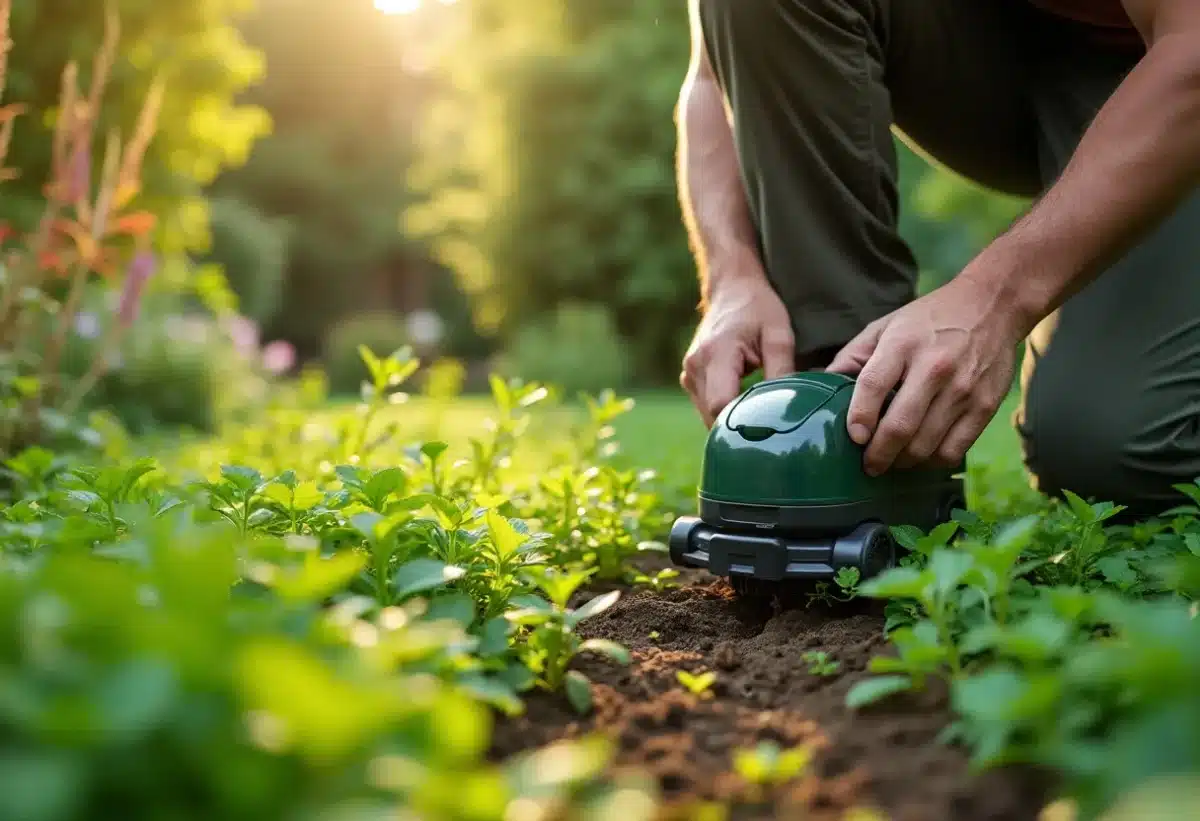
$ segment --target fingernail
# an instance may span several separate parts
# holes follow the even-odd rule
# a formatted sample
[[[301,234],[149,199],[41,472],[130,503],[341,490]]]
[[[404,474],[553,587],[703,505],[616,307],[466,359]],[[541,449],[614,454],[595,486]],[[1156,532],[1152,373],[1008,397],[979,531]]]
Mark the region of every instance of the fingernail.
[[[853,441],[860,445],[865,445],[869,438],[869,432],[866,426],[856,423],[849,426],[849,433]]]

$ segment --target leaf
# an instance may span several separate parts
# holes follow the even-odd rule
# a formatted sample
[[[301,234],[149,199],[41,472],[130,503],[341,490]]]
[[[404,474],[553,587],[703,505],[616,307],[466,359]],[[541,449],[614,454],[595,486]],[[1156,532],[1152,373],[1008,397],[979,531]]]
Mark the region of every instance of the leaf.
[[[977,721],[1003,721],[1009,718],[1010,713],[1023,697],[1027,689],[1027,683],[1018,673],[1006,668],[993,668],[975,676],[966,678],[954,683],[952,693],[956,712]]]
[[[398,599],[402,599],[437,588],[462,577],[466,571],[462,568],[447,564],[436,559],[420,558],[401,565],[393,575],[392,584]]]
[[[957,521],[952,519],[940,524],[931,531],[928,538],[931,543],[938,546],[944,546],[948,544],[953,537],[958,531],[960,526]]]
[[[295,487],[295,494],[290,506],[298,511],[307,511],[320,504],[325,500],[325,495],[314,482],[302,482]]]
[[[477,654],[482,658],[488,658],[501,655],[507,651],[509,646],[508,638],[511,627],[511,623],[505,618],[501,616],[490,620],[485,623],[480,631],[480,643],[477,649]]]
[[[847,694],[845,700],[846,706],[852,709],[858,709],[877,702],[891,695],[912,689],[913,683],[909,677],[901,675],[886,675],[858,682]]]
[[[905,598],[920,599],[930,578],[929,573],[906,567],[897,567],[886,571],[863,584],[859,588],[859,594],[871,598]]]
[[[520,755],[507,766],[509,776],[515,795],[555,795],[565,788],[593,781],[605,772],[613,757],[613,743],[606,735],[594,734],[578,739],[561,740]]]
[[[177,691],[174,671],[167,665],[145,660],[128,662],[102,681],[95,697],[95,705],[98,709],[105,730],[117,743],[126,743],[143,738],[169,717]]]
[[[567,672],[564,681],[564,685],[567,698],[576,711],[581,715],[586,715],[592,708],[592,701],[591,682],[585,675],[575,669]]]
[[[400,467],[394,467],[381,470],[372,475],[363,486],[363,491],[373,502],[382,503],[390,495],[403,492],[408,483],[407,475]]]
[[[1099,559],[1096,563],[1096,567],[1109,583],[1119,588],[1125,588],[1136,583],[1139,579],[1138,575],[1123,556],[1109,556]]]
[[[945,548],[936,549],[931,557],[928,569],[934,578],[934,588],[943,596],[948,594],[959,586],[973,565],[973,557],[965,551]]]
[[[436,463],[440,457],[449,447],[448,443],[438,441],[424,443],[419,450],[430,462]]]
[[[258,527],[267,524],[275,518],[275,513],[271,510],[267,508],[257,508],[250,516],[247,520],[248,527]]]
[[[95,505],[102,501],[100,496],[92,491],[75,489],[66,491],[66,498],[81,510],[85,512],[89,510]]]
[[[369,541],[373,542],[377,537],[380,524],[385,521],[384,517],[379,513],[372,511],[367,511],[356,514],[350,518],[349,524]]]
[[[901,547],[911,551],[917,550],[923,534],[921,530],[911,525],[899,525],[891,528],[893,536]]]
[[[697,674],[693,674],[685,670],[679,670],[676,674],[677,681],[693,694],[699,694],[707,691],[716,680],[716,673],[712,671],[707,671]]]
[[[1091,506],[1075,493],[1069,490],[1064,489],[1063,494],[1067,500],[1070,508],[1075,517],[1083,524],[1089,524],[1095,521],[1096,515]]]
[[[258,471],[250,467],[238,465],[222,465],[221,474],[224,479],[243,492],[249,492],[255,490],[263,484],[263,478]]]
[[[269,585],[286,599],[293,601],[314,602],[320,601],[347,588],[352,580],[361,572],[366,562],[365,554],[357,550],[342,550],[326,558],[311,553],[299,567],[280,570]]]
[[[590,639],[580,644],[579,652],[594,652],[605,656],[622,665],[628,665],[631,661],[631,657],[627,648],[616,642],[604,639]]]
[[[502,559],[508,558],[515,554],[527,538],[518,532],[509,520],[493,508],[488,510],[485,516],[487,528],[492,544],[498,556]]]
[[[473,674],[462,677],[458,682],[459,686],[479,700],[500,710],[510,717],[521,715],[524,711],[524,704],[510,684],[499,678]]]
[[[81,760],[60,749],[25,748],[10,742],[0,754],[0,818],[28,821],[57,821],[73,817],[82,810],[86,771]]]
[[[289,487],[278,483],[274,483],[269,485],[263,490],[262,495],[267,499],[276,503],[285,508],[289,507],[291,503],[292,491]]]
[[[612,607],[621,596],[620,590],[614,590],[607,593],[594,597],[580,607],[571,612],[568,617],[568,621],[572,626],[600,614]]]
[[[532,671],[524,664],[519,661],[514,661],[497,673],[497,677],[518,692],[525,692],[535,685],[536,679]]]
[[[143,458],[134,463],[126,469],[119,489],[118,498],[125,499],[142,478],[158,469],[156,462],[150,458]]]
[[[448,594],[435,596],[430,602],[427,610],[423,618],[430,621],[450,620],[457,623],[464,627],[469,627],[474,621],[476,614],[476,602],[470,595],[460,592],[453,592]]]

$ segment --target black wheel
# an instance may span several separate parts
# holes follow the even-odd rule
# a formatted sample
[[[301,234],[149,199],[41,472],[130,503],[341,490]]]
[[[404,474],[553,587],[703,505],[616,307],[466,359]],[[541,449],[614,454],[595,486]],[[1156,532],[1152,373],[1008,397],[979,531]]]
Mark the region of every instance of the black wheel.
[[[959,509],[966,510],[966,501],[962,494],[956,492],[943,499],[942,503],[939,510],[937,524],[952,521],[954,510]]]
[[[888,526],[877,522],[868,522],[860,525],[849,535],[838,540],[834,545],[833,556],[834,569],[839,570],[845,567],[853,567],[858,568],[862,579],[870,578],[894,566],[896,559],[896,544]]]

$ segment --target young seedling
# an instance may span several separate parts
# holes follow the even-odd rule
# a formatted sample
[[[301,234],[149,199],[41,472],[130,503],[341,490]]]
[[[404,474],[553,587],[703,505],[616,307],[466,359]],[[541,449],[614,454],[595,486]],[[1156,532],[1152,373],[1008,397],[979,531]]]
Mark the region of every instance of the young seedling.
[[[808,594],[808,606],[818,603],[831,605],[835,602],[849,602],[858,596],[858,586],[861,579],[861,573],[858,568],[850,567],[844,567],[839,570],[834,578],[833,584],[839,592],[831,592],[829,581],[816,583],[814,591]]]
[[[823,651],[807,651],[802,656],[803,661],[808,665],[808,672],[813,675],[824,676],[830,676],[836,674],[840,668],[840,662],[830,658],[827,652]]]
[[[678,587],[678,583],[671,580],[679,576],[679,571],[669,568],[665,568],[652,575],[640,572],[634,573],[633,584],[646,586],[657,593]]]
[[[716,680],[716,674],[712,671],[706,671],[697,675],[683,670],[676,672],[676,677],[680,684],[692,694],[701,698],[712,698],[710,689]]]
[[[1064,564],[1069,570],[1070,581],[1078,585],[1084,584],[1097,561],[1109,552],[1110,546],[1104,527],[1104,522],[1123,511],[1126,507],[1108,502],[1095,504],[1089,504],[1076,494],[1066,489],[1064,495],[1078,528],[1078,538],[1072,549],[1056,555],[1052,560],[1055,564]]]
[[[733,757],[733,765],[736,772],[749,786],[756,799],[761,799],[765,788],[782,785],[802,775],[810,764],[814,751],[806,745],[785,749],[773,741],[764,741],[752,748],[735,750]]]
[[[568,609],[568,602],[574,594],[594,573],[594,569],[579,571],[565,571],[553,567],[526,571],[531,580],[545,595],[548,601],[530,596],[517,598],[522,606],[505,614],[512,623],[528,629],[520,653],[524,662],[533,674],[535,685],[550,692],[566,691],[567,698],[580,714],[588,712],[592,705],[590,682],[582,672],[568,668],[578,653],[591,651],[603,655],[620,664],[628,664],[630,660],[628,650],[620,644],[604,639],[581,640],[576,631],[578,624],[609,609],[619,598],[619,590],[594,597],[576,610]]]

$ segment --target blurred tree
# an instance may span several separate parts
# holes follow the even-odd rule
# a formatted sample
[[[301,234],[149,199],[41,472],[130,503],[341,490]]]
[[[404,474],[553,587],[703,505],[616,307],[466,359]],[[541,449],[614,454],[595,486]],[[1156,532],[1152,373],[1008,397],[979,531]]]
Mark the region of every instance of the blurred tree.
[[[416,111],[422,104],[423,80],[414,69],[400,21],[377,12],[371,0],[260,0],[258,13],[246,21],[242,32],[266,56],[267,76],[247,97],[271,113],[275,133],[258,145],[247,164],[221,177],[213,191],[259,213],[268,224],[289,226],[281,298],[266,327],[266,335],[291,340],[303,358],[320,355],[325,334],[338,319],[364,309],[397,307],[378,304],[394,287],[390,281],[423,274],[427,254],[423,246],[402,234],[397,218],[413,199],[406,178],[412,159]],[[239,276],[242,301],[250,296],[249,279]]]
[[[203,261],[221,265],[229,287],[238,298],[238,311],[260,325],[270,323],[279,313],[283,296],[285,270],[288,258],[291,226],[286,219],[268,217],[257,209],[237,198],[217,196],[210,203],[212,244]]]
[[[580,301],[607,307],[630,348],[637,376],[654,382],[673,377],[674,358],[695,318],[696,279],[682,226],[674,181],[675,136],[671,120],[688,56],[686,4],[656,0],[612,0],[603,4],[554,0],[525,0],[518,11],[502,0],[477,0],[441,11],[442,16],[467,15],[460,37],[436,65],[447,86],[430,123],[428,161],[416,183],[436,192],[429,206],[410,213],[409,228],[432,238],[440,259],[457,271],[476,300],[480,321],[506,336],[566,302]]]
[[[430,238],[439,260],[457,272],[472,296],[480,322],[511,340],[523,327],[573,301],[606,306],[629,345],[638,380],[673,383],[697,316],[695,267],[688,250],[676,194],[674,111],[689,51],[686,4],[669,0],[521,0],[473,0],[447,6],[434,5],[413,22],[424,26],[422,40],[438,45],[432,57],[439,86],[424,135],[422,161],[413,183],[430,194],[427,202],[406,214],[409,231]],[[929,164],[899,144],[902,165],[903,229],[922,263],[924,287],[947,280],[1007,219],[1013,206]]]
[[[184,3],[155,0],[17,0],[12,9],[12,50],[6,102],[19,102],[29,107],[17,124],[9,162],[22,176],[7,186],[0,217],[28,227],[40,216],[41,188],[49,173],[52,146],[47,133],[53,125],[64,66],[72,59],[79,63],[79,84],[85,93],[91,81],[92,58],[102,43],[107,6],[118,14],[121,44],[101,113],[102,134],[115,126],[123,137],[131,135],[139,108],[156,76],[162,76],[166,90],[156,136],[147,155],[140,204],[159,216],[158,242],[166,258],[159,281],[181,286],[188,273],[187,253],[204,249],[209,241],[207,211],[203,190],[223,169],[244,162],[255,140],[269,130],[269,117],[258,107],[234,104],[235,97],[262,74],[261,56],[242,41],[234,24],[238,15],[253,9],[253,0],[194,0]]]

